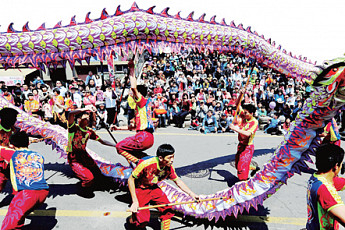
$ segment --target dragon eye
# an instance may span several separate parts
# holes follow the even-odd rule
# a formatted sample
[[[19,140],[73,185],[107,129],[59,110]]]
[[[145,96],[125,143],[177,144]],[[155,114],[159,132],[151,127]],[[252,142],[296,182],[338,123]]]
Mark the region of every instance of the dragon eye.
[[[338,82],[334,82],[334,83],[328,86],[327,87],[326,89],[328,93],[330,93],[334,91],[336,87],[337,83]]]
[[[338,71],[338,68],[333,68],[333,71],[336,72]]]

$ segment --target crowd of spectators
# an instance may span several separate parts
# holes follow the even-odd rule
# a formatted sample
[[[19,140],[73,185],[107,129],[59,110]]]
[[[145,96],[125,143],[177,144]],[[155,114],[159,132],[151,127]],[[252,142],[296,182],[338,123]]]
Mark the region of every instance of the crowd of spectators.
[[[189,130],[197,130],[204,133],[215,132],[231,132],[229,125],[232,121],[236,111],[236,102],[239,95],[239,90],[245,86],[248,77],[250,77],[244,98],[244,103],[253,103],[257,109],[256,116],[266,133],[284,133],[301,109],[303,100],[310,94],[311,87],[302,80],[290,78],[271,69],[263,67],[252,59],[239,54],[212,52],[199,52],[185,49],[178,53],[151,55],[145,63],[138,83],[145,84],[148,88],[148,96],[150,111],[159,128],[171,125],[181,128],[186,126],[186,116],[190,121]],[[102,127],[101,118],[108,124],[117,123],[114,119],[122,89],[126,85],[125,93],[121,105],[125,115],[131,120],[134,114],[129,97],[129,86],[121,78],[116,78],[114,82],[104,81],[101,75],[95,75],[90,71],[85,81],[75,78],[71,81],[67,82],[56,81],[53,85],[48,85],[39,77],[27,84],[17,84],[11,91],[0,81],[1,93],[5,99],[29,113],[52,123],[56,123],[66,127],[66,113],[76,108],[85,107],[93,107],[97,109],[99,116],[95,117],[91,127],[97,129]]]

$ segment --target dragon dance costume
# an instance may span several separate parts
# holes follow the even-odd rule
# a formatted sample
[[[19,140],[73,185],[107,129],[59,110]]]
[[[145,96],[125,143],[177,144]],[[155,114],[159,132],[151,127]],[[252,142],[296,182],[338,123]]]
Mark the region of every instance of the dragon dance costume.
[[[9,177],[9,166],[7,162],[0,156],[0,190],[1,192],[4,188]],[[9,140],[10,136],[14,133],[15,129],[14,126],[9,129],[5,129],[4,127],[0,125],[0,146],[7,147],[9,147]]]
[[[154,138],[153,134],[154,130],[153,121],[152,123],[148,102],[141,94],[139,98],[134,100],[136,104],[135,109],[135,113],[136,135],[128,137],[121,141],[116,145],[117,152],[121,155],[125,157],[128,161],[136,163],[138,162],[137,153],[145,150],[153,146],[154,142]]]
[[[69,135],[67,151],[68,153],[68,162],[71,168],[76,175],[81,181],[81,187],[90,187],[94,183],[94,179],[95,173],[100,174],[100,171],[92,157],[87,153],[86,149],[87,141],[90,139],[98,141],[100,138],[91,128],[87,127],[83,129],[78,125],[74,121],[73,124],[68,127],[68,135]]]
[[[43,203],[48,195],[48,185],[44,178],[44,160],[43,156],[33,151],[23,148],[15,150],[2,147],[0,149],[0,154],[6,161],[10,163],[11,182],[12,184],[14,197],[11,202],[6,215],[2,223],[1,230],[19,229],[24,225],[25,217],[29,215],[36,208]]]

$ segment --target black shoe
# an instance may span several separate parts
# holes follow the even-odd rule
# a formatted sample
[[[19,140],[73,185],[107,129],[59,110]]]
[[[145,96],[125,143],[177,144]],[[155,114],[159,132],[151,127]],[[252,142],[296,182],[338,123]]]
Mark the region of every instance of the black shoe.
[[[92,187],[82,187],[80,182],[79,184],[78,182],[77,187],[77,195],[87,199],[90,199],[94,197],[95,196],[94,191]]]
[[[260,169],[261,168],[257,166],[255,170],[252,170],[252,172],[250,174],[251,177],[255,177],[254,176]]]
[[[131,216],[130,216],[126,218],[126,223],[124,225],[125,229],[128,230],[134,230],[143,229],[147,229],[145,228],[140,228],[131,223],[130,224],[130,220]]]

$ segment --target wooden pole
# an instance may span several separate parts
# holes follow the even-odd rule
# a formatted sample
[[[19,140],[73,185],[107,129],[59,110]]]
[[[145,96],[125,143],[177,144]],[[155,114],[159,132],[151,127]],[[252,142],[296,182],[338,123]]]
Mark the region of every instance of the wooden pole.
[[[31,139],[29,142],[29,144],[36,143],[43,141],[47,139],[49,139],[54,138],[50,136],[50,137],[39,138]]]
[[[99,115],[97,112],[97,111],[94,112],[96,115],[104,125],[105,127],[105,128],[113,140],[116,144],[118,143],[115,138],[112,134],[107,125],[104,121]]]
[[[209,201],[218,200],[226,200],[230,198],[224,197],[220,197],[218,198],[213,198],[205,199],[197,201],[193,200],[191,201],[179,202],[166,204],[154,205],[149,206],[141,207],[138,208],[138,211],[143,210],[157,208],[163,207],[167,207],[179,205],[186,204],[197,203]],[[128,208],[126,211],[127,212],[131,212]]]
[[[238,111],[242,100],[244,95],[244,93],[242,93],[241,92],[240,97],[236,106],[236,110],[235,114],[234,121],[235,123],[238,115]],[[244,88],[246,90],[247,87],[249,83],[250,77],[250,76],[249,74]],[[250,73],[251,75],[255,66],[256,62],[257,61],[254,61],[254,63],[251,69]]]

